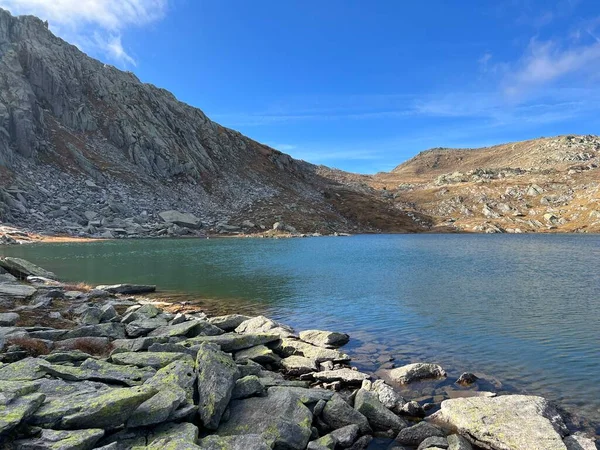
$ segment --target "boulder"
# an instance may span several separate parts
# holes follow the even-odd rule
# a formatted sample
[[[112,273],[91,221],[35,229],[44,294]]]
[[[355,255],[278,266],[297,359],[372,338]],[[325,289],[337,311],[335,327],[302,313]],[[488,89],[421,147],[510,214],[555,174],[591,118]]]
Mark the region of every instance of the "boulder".
[[[417,424],[400,431],[396,438],[396,441],[403,445],[416,446],[420,445],[425,439],[432,437],[444,437],[445,435],[444,431],[439,427],[426,422],[420,422]]]
[[[263,345],[259,345],[246,349],[242,350],[236,353],[234,358],[236,362],[241,362],[251,360],[257,363],[265,365],[266,364],[276,365],[280,363],[280,357],[275,354],[272,350],[267,347]]]
[[[478,377],[472,373],[468,372],[463,372],[459,377],[456,382],[456,384],[466,386],[470,385],[474,383],[478,380]]]
[[[2,282],[0,285],[0,296],[5,296],[17,298],[22,299],[30,297],[38,291],[32,286],[18,283]]]
[[[130,388],[113,389],[105,393],[100,394],[86,403],[83,408],[62,418],[60,422],[59,427],[63,429],[81,429],[95,427],[107,429],[115,428],[125,423],[134,411],[143,403],[158,392],[153,386],[137,386]]]
[[[172,388],[173,386],[181,388],[185,391],[188,402],[193,403],[194,387],[196,383],[196,373],[194,369],[194,361],[186,358],[173,362],[157,371],[155,375],[145,381],[145,385],[153,386],[159,391]]]
[[[431,421],[445,427],[453,428],[460,434],[468,438],[474,444],[481,447],[500,450],[509,449],[548,450],[565,450],[565,445],[562,440],[562,436],[567,433],[566,426],[557,411],[543,397],[520,395],[507,395],[490,398],[486,397],[475,397],[451,399],[442,402],[441,409],[430,417]]]
[[[11,430],[21,423],[21,421],[29,417],[41,406],[45,399],[45,395],[38,393],[31,393],[13,399],[5,404],[4,402],[0,402],[0,435]]]
[[[0,257],[0,266],[8,272],[20,279],[25,279],[29,276],[41,277],[53,280],[57,278],[55,274],[40,267],[24,259],[11,257]]]
[[[456,434],[451,435],[447,436],[448,446],[448,450],[473,450],[472,446],[468,440],[461,436]]]
[[[335,332],[315,330],[308,330],[298,333],[301,340],[316,346],[327,348],[336,348],[342,346],[349,342],[349,337],[347,334]]]
[[[281,363],[284,368],[290,375],[297,376],[318,371],[317,363],[312,359],[301,356],[292,355],[288,357],[281,360]]]
[[[259,434],[242,434],[244,435],[230,436],[208,436],[200,440],[199,444],[199,448],[203,450],[221,450],[225,449],[230,450],[270,450],[271,448]]]
[[[313,378],[317,380],[326,382],[341,381],[347,383],[361,384],[363,380],[366,380],[370,378],[370,376],[361,372],[347,368],[340,369],[317,372],[312,374]]]
[[[125,332],[125,326],[120,323],[109,322],[101,324],[83,326],[70,330],[64,335],[64,339],[96,337],[106,337],[112,339],[123,339],[126,337]]]
[[[429,437],[422,441],[418,446],[417,450],[424,450],[429,449],[433,450],[448,449],[449,445],[447,439],[443,437],[433,436],[435,437]]]
[[[288,326],[274,321],[264,316],[257,316],[243,322],[234,330],[238,333],[264,333],[277,334],[281,337],[290,337],[294,336],[294,330]]]
[[[197,346],[203,343],[212,343],[218,345],[222,351],[229,352],[234,352],[259,345],[274,342],[279,340],[279,335],[276,334],[264,333],[240,334],[234,333],[229,333],[225,334],[212,336],[199,336],[186,340],[181,344],[187,347],[192,347]]]
[[[241,399],[249,397],[256,395],[263,395],[265,392],[265,388],[260,381],[260,379],[255,375],[249,375],[244,377],[240,378],[236,381],[234,389],[232,393],[232,399]]]
[[[327,349],[315,346],[296,339],[283,338],[274,349],[278,353],[284,357],[288,357],[293,355],[302,356],[313,360],[317,363],[328,361],[339,362],[346,362],[350,360],[349,356],[333,349]]]
[[[239,372],[231,356],[221,351],[213,344],[204,343],[200,345],[198,352],[196,361],[197,375],[197,381],[199,397],[199,413],[200,419],[205,428],[214,430],[218,427],[222,416],[230,400],[236,382],[239,377]]]
[[[564,439],[564,443],[566,446],[567,450],[597,450],[596,441],[595,439],[588,437],[581,433],[576,433],[570,436],[569,436]]]
[[[432,379],[445,377],[446,373],[441,366],[436,364],[424,363],[414,363],[390,370],[388,373],[389,377],[394,381],[402,384],[406,384],[427,379]]]
[[[154,375],[156,371],[150,368],[142,368],[112,364],[91,358],[86,360],[78,367],[50,364],[43,365],[41,369],[50,375],[69,381],[81,381],[85,380],[96,381],[107,383],[115,383],[130,386],[141,385],[146,380]]]
[[[399,414],[401,412],[402,408],[407,402],[395,389],[387,384],[382,380],[377,380],[372,383],[369,381],[363,381],[362,388],[372,391],[376,393],[381,403],[387,408]]]
[[[41,433],[38,437],[26,439],[21,439],[14,442],[14,447],[23,450],[83,450],[93,448],[98,441],[105,433],[103,429],[94,428],[96,429],[72,430],[58,430],[42,429]]]
[[[158,370],[178,360],[187,359],[192,360],[190,355],[183,353],[159,352],[125,352],[123,353],[118,353],[111,356],[111,361],[116,364],[134,366],[142,368],[150,367]]]
[[[19,314],[11,312],[7,312],[9,313],[0,313],[0,327],[7,327],[14,326],[20,318]]]
[[[114,285],[99,285],[94,289],[105,291],[113,294],[134,295],[136,294],[151,293],[156,291],[156,285],[147,285],[125,284],[116,284]]]
[[[206,336],[215,336],[225,333],[221,329],[213,325],[206,321],[200,320],[191,320],[175,325],[167,325],[158,328],[149,333],[149,336],[158,336],[179,337],[177,336],[193,337],[201,335]]]
[[[222,424],[216,433],[220,436],[235,436],[248,433],[260,434],[270,448],[296,450],[304,450],[308,444],[311,434],[312,415],[309,409],[300,402],[297,396],[283,389],[281,390],[269,391],[266,397],[254,397],[243,400],[235,400],[230,403],[230,419]]]
[[[396,433],[408,426],[406,422],[401,418],[397,416],[382,404],[375,393],[361,388],[357,393],[355,399],[354,408],[368,419],[369,423],[374,430],[386,431],[391,429]]]
[[[195,229],[201,228],[202,226],[201,220],[192,213],[183,213],[176,210],[168,210],[168,211],[159,212],[159,216],[164,222],[177,225],[183,227]]]
[[[126,335],[130,338],[135,338],[142,337],[155,330],[158,328],[167,326],[168,324],[167,320],[163,318],[147,318],[137,319],[130,322],[125,326]]]
[[[329,434],[336,440],[337,444],[343,448],[349,447],[355,442],[358,437],[360,429],[359,429],[358,425],[353,424],[334,430]]]
[[[161,390],[150,398],[142,403],[131,415],[127,421],[127,427],[133,427],[148,426],[165,422],[171,415],[182,403],[186,401],[186,391],[175,385],[170,385],[165,389]]]
[[[336,429],[354,424],[358,426],[361,434],[370,434],[372,430],[366,417],[361,413],[353,408],[338,394],[334,394],[324,407],[322,414],[323,419],[331,428]]]

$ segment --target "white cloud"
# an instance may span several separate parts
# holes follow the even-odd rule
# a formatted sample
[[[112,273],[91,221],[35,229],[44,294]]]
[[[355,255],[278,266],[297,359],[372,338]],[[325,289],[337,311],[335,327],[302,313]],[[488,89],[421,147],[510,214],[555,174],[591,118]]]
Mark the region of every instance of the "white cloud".
[[[37,16],[44,20],[48,20],[51,28],[54,32],[70,42],[76,44],[83,50],[89,52],[98,52],[112,61],[125,65],[135,65],[135,60],[125,49],[122,44],[122,33],[129,28],[143,26],[160,19],[166,14],[169,0],[0,0],[0,7],[7,9],[16,15],[29,14]]]

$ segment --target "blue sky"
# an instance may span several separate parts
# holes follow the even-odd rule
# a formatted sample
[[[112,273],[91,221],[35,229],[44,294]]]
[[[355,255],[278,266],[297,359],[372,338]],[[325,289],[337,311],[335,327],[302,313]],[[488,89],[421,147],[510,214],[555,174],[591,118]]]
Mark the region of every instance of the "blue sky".
[[[136,73],[141,80],[170,90],[181,100],[200,108],[214,120],[303,160],[364,173],[388,170],[428,147],[472,147],[558,134],[600,134],[600,0],[495,0],[367,1],[335,0],[321,1],[133,0],[0,0],[0,5],[16,13],[32,13],[49,20],[51,29],[93,56]]]

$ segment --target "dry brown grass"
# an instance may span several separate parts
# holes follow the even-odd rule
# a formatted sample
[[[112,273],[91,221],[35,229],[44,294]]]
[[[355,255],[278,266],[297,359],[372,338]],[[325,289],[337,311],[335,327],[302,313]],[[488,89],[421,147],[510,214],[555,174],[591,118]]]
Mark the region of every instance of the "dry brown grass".
[[[63,286],[66,291],[73,291],[90,292],[93,288],[93,287],[85,283],[81,282],[79,283],[71,284],[67,284]]]
[[[78,350],[93,356],[99,356],[104,357],[109,355],[114,348],[112,343],[93,337],[83,337],[74,339],[67,345],[63,345],[60,349],[69,350]]]
[[[43,340],[31,338],[12,338],[7,341],[8,344],[17,346],[28,353],[30,356],[35,357],[48,354],[50,351],[46,344]]]

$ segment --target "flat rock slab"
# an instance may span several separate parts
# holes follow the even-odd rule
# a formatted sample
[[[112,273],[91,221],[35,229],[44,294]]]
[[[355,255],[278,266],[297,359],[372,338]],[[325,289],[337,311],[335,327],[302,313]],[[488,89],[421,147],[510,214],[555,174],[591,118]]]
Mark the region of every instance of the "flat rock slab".
[[[318,347],[296,339],[283,338],[280,343],[274,350],[284,357],[294,356],[293,355],[306,357],[313,360],[317,363],[328,361],[341,362],[345,362],[350,361],[350,357],[334,349],[329,349]]]
[[[45,368],[48,364],[46,361],[40,358],[27,358],[17,362],[0,367],[0,380],[15,381],[19,380],[28,381],[36,380],[45,376]]]
[[[135,386],[141,384],[156,373],[155,369],[149,368],[140,369],[136,367],[113,364],[89,358],[78,367],[48,364],[42,367],[45,372],[55,377],[70,381],[80,381],[87,380],[123,384],[129,386]]]
[[[436,364],[424,363],[414,363],[390,370],[388,373],[390,379],[398,383],[405,384],[429,379],[433,379],[446,377],[446,373],[442,367]]]
[[[516,450],[520,449],[537,450],[566,450],[562,437],[566,432],[566,427],[557,411],[542,397],[519,395],[507,395],[493,398],[479,397],[464,398],[445,400],[441,405],[441,410],[430,417],[431,421],[440,425],[452,428],[478,446],[495,450]]]
[[[274,321],[264,316],[256,316],[241,323],[235,330],[238,333],[268,333],[277,334],[281,337],[294,337],[294,329],[288,326]]]
[[[313,345],[326,348],[335,348],[340,347],[348,343],[349,339],[349,335],[342,333],[317,330],[307,330],[299,333],[300,339]]]
[[[227,332],[232,331],[244,322],[252,318],[249,316],[237,314],[231,314],[229,315],[219,316],[208,319],[210,323],[218,327]]]
[[[124,423],[141,404],[156,394],[157,390],[151,386],[137,386],[139,387],[115,389],[97,396],[91,400],[80,411],[65,416],[60,422],[59,428],[66,429],[82,429],[94,427],[99,427],[105,429],[109,429],[117,427]]]
[[[229,352],[234,352],[252,347],[258,345],[265,344],[277,341],[280,339],[279,335],[268,333],[251,333],[247,334],[227,333],[222,335],[212,336],[199,336],[185,341],[181,344],[187,347],[193,347],[206,342],[218,345],[222,351]]]
[[[230,418],[220,426],[217,432],[218,436],[236,436],[250,433],[255,434],[260,434],[270,448],[296,450],[305,450],[311,435],[312,414],[309,409],[302,404],[296,395],[283,389],[273,392],[269,392],[266,397],[254,397],[243,400],[233,400],[230,405]]]
[[[290,375],[297,376],[313,372],[317,372],[318,370],[317,364],[315,360],[301,356],[293,355],[288,357],[281,360],[281,364],[284,368]]]
[[[154,285],[123,284],[117,284],[113,285],[99,285],[94,289],[105,291],[114,294],[132,295],[137,294],[151,293],[156,291],[156,286]]]
[[[358,371],[347,368],[343,368],[341,369],[324,371],[313,373],[313,378],[320,381],[330,382],[337,381],[342,381],[348,383],[356,383],[360,384],[363,381],[368,379],[371,377],[369,375]]]
[[[0,258],[0,267],[4,268],[6,271],[19,278],[25,279],[29,276],[41,277],[53,280],[57,278],[55,274],[40,267],[24,259],[11,257]]]
[[[150,337],[157,336],[178,337],[182,336],[184,337],[209,336],[223,335],[224,331],[206,321],[200,320],[191,320],[175,325],[168,325],[157,328],[148,334]]]
[[[35,294],[37,290],[33,287],[29,285],[22,284],[16,283],[5,282],[0,284],[0,295],[18,298],[27,298]]]
[[[20,424],[22,420],[29,417],[41,406],[45,399],[45,394],[33,393],[15,399],[5,405],[0,404],[0,434],[8,431]]]
[[[192,213],[183,213],[176,210],[167,210],[159,213],[159,217],[165,222],[175,224],[179,226],[188,228],[197,229],[202,227],[201,220]]]
[[[150,367],[158,370],[178,360],[187,359],[192,360],[191,356],[184,353],[160,352],[125,352],[112,355],[111,360],[115,364],[135,366],[141,368]]]
[[[257,346],[246,349],[240,351],[235,354],[235,358],[236,362],[241,362],[251,360],[257,363],[262,364],[279,364],[280,360],[281,360],[279,356],[275,354],[272,350],[262,344]]]
[[[19,314],[10,312],[8,313],[0,313],[0,326],[3,327],[7,327],[14,326],[19,319],[20,318]]]
[[[43,429],[40,436],[36,438],[18,440],[14,442],[15,447],[21,450],[74,450],[91,449],[105,433],[103,429],[97,429],[74,430],[55,430]]]

